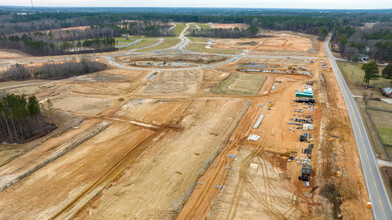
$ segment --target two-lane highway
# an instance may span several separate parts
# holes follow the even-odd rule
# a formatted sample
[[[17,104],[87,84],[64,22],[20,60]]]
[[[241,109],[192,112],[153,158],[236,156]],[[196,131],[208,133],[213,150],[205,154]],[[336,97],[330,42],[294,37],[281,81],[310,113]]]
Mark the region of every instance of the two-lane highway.
[[[325,50],[340,88],[342,92],[344,100],[347,106],[359,154],[363,172],[367,188],[372,205],[372,209],[373,215],[376,220],[392,219],[392,208],[380,172],[378,168],[376,159],[365,128],[359,111],[348,87],[343,77],[329,48],[329,43],[331,39],[331,35],[330,35],[324,45]]]

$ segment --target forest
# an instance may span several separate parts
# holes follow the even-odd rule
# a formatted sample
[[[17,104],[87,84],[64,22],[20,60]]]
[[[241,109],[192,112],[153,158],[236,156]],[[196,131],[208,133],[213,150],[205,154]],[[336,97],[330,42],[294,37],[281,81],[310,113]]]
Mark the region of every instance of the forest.
[[[50,80],[59,79],[63,79],[67,78],[100,71],[106,69],[106,65],[102,63],[90,60],[91,59],[83,58],[79,61],[75,59],[71,60],[67,60],[62,63],[47,63],[39,67],[29,68],[26,65],[16,64],[12,66],[7,70],[0,74],[0,81],[20,80],[39,79],[52,79]]]
[[[338,45],[338,50],[347,60],[356,61],[360,61],[364,56],[368,56],[372,58],[381,63],[386,62],[392,62],[392,22],[379,22],[367,27],[345,26],[346,27],[338,26],[334,35],[333,42]]]
[[[219,28],[209,29],[194,30],[193,29],[189,36],[199,37],[218,38],[242,38],[253,37],[259,33],[259,29],[256,25],[252,25],[245,29],[243,30],[237,27],[236,28],[228,29],[221,29],[223,28],[217,29]]]
[[[334,33],[333,42],[338,45],[338,52],[348,59],[353,60],[360,59],[363,54],[381,61],[392,61],[391,50],[392,46],[391,39],[382,35],[390,35],[392,18],[392,10],[309,10],[301,9],[297,10],[273,9],[231,9],[201,8],[196,10],[184,8],[180,9],[172,8],[62,8],[55,9],[45,8],[37,8],[33,11],[22,7],[26,11],[27,15],[19,15],[15,12],[21,11],[21,7],[0,7],[0,48],[18,49],[34,55],[45,55],[92,52],[97,51],[109,51],[115,49],[110,41],[102,41],[92,44],[88,47],[83,46],[83,41],[116,37],[126,34],[151,36],[152,37],[174,35],[168,31],[172,22],[189,22],[242,23],[247,24],[256,30],[256,28],[281,31],[286,30],[316,35],[322,41],[330,32]],[[190,35],[195,36],[228,38],[249,37],[253,35],[252,30],[209,30],[193,31]],[[364,28],[365,23],[378,23],[371,29]],[[79,27],[86,26],[84,30],[77,29],[61,30],[61,28]]]
[[[26,97],[25,95],[8,94],[0,99],[0,141],[10,143],[25,143],[48,133],[57,127],[53,123],[53,106],[49,99],[46,103],[40,104],[35,96]],[[46,122],[44,119],[44,114],[50,117],[45,118],[51,119],[51,123]]]
[[[124,34],[137,35],[142,35],[150,37],[167,36],[172,36],[173,34],[168,31],[171,25],[166,22],[157,21],[131,22],[123,21],[120,25],[114,24],[103,24],[87,26],[68,30],[62,30],[38,31],[19,34],[5,34],[4,32],[0,34],[0,48],[11,49],[17,49],[30,54],[40,56],[66,54],[100,52],[116,50],[114,37],[119,37]]]

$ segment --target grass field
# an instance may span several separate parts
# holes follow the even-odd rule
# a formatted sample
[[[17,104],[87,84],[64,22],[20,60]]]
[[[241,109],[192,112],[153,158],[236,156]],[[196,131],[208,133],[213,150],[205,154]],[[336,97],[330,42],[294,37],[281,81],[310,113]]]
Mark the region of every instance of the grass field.
[[[208,42],[205,38],[199,37],[189,37],[187,35],[187,39],[188,38],[193,42],[197,42],[206,43]]]
[[[376,127],[377,131],[381,138],[384,144],[392,145],[392,113],[388,112],[375,110],[371,109],[368,109],[368,112],[371,117],[372,120]]]
[[[154,38],[152,39],[142,39],[139,43],[132,45],[131,45],[127,47],[120,48],[120,50],[129,50],[141,48],[145,47],[150,46],[158,42],[159,40],[158,38]]]
[[[186,26],[186,24],[182,23],[177,23],[175,28],[174,29],[174,34],[176,35],[180,35],[182,31],[183,31]]]
[[[147,37],[140,35],[131,35],[133,36],[125,37],[115,37],[116,44],[118,41],[119,45],[121,43],[127,43],[132,42],[138,39],[142,39],[151,40],[157,39],[157,37]]]
[[[172,47],[176,45],[180,42],[180,39],[174,38],[165,38],[163,42],[160,44],[154,47],[144,49],[140,50],[137,50],[137,52],[148,52],[160,50],[167,49]]]
[[[212,29],[211,26],[207,25],[209,24],[199,23],[195,23],[195,25],[197,25],[202,29]]]
[[[240,95],[255,95],[260,89],[267,77],[263,75],[250,74],[242,73],[231,73],[230,75],[215,88],[214,88],[212,92],[217,94]]]
[[[362,85],[363,81],[364,72],[361,70],[362,64],[355,63],[341,62],[337,62],[338,65],[347,83],[350,83],[354,85],[358,86]],[[370,81],[370,86],[372,86],[378,88],[382,88],[390,86],[390,79],[380,78],[378,80],[374,80]],[[381,72],[384,67],[379,66],[380,72],[381,76]]]
[[[200,52],[212,53],[227,54],[238,54],[242,52],[237,50],[232,50],[226,49],[228,50],[222,49],[209,49],[204,47],[208,44],[198,43],[191,43],[187,45],[186,49],[191,51]]]

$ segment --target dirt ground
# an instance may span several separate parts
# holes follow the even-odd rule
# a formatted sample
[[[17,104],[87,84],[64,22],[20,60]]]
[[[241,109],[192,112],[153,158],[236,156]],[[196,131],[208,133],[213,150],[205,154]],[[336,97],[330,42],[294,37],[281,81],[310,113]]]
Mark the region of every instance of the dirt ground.
[[[230,218],[237,219],[260,219],[260,215],[265,219],[300,219],[301,213],[298,207],[299,203],[297,196],[292,197],[295,188],[291,186],[285,174],[273,167],[271,163],[260,157],[251,159],[247,157],[253,152],[251,148],[239,149],[236,159],[233,163],[224,187],[222,191],[217,198],[208,216],[209,219],[226,219]],[[249,160],[249,169],[245,174],[243,165],[245,160]],[[237,187],[239,184],[243,184],[244,192],[239,191]],[[240,175],[245,175],[247,181],[241,182]],[[276,202],[276,205],[271,205],[270,200]],[[242,194],[240,198],[238,196]]]
[[[238,28],[245,29],[249,26],[245,24],[235,23],[231,24],[221,23],[212,23],[211,27],[212,26],[214,28],[230,29],[238,27]]]
[[[358,156],[345,105],[332,72],[321,68],[319,62],[310,63],[310,59],[252,58],[244,56],[235,62],[217,67],[187,70],[159,70],[153,79],[146,79],[152,70],[133,70],[112,66],[104,71],[62,80],[12,82],[0,83],[1,93],[35,94],[42,103],[49,99],[53,102],[59,128],[47,136],[25,145],[0,144],[0,219],[174,219],[225,219],[333,219],[335,215],[334,202],[321,195],[321,191],[331,193],[325,186],[330,183],[336,185],[341,178],[340,195],[344,203],[339,207],[344,218],[351,219],[371,219],[371,210],[364,208],[368,199],[363,179]],[[236,40],[214,40],[215,46],[223,49],[240,48],[254,54],[267,52],[271,55],[285,56],[289,54],[305,56],[315,54],[324,57],[321,44],[306,36],[273,32],[273,37]],[[237,70],[248,62],[263,63],[285,70],[291,65],[304,66],[313,76],[284,73],[248,72],[244,80],[230,84],[227,89],[241,90],[241,94],[220,93],[216,95],[213,90],[232,74],[243,74]],[[298,179],[302,166],[295,161],[286,161],[290,157],[307,158],[303,151],[310,144],[298,141],[303,131],[301,126],[289,124],[294,118],[309,114],[314,118],[314,128],[311,132],[313,141],[312,168],[308,186]],[[161,61],[177,61],[201,64],[219,62],[227,57],[176,54],[172,55],[123,56],[115,59],[125,63],[148,57]],[[316,102],[314,107],[294,102],[296,90],[303,90],[306,83],[313,83]],[[16,57],[6,62],[49,62],[53,57]],[[265,115],[261,125],[257,129],[252,128],[260,115]],[[249,135],[260,135],[257,141],[248,140]],[[316,186],[320,187],[309,197],[305,196]],[[213,24],[223,28],[232,25]],[[309,52],[315,48],[317,53]],[[255,86],[246,86],[250,82]]]
[[[27,57],[30,55],[26,54],[25,54],[19,51],[12,51],[14,50],[7,51],[1,50],[0,53],[0,60],[7,59],[11,59]]]
[[[48,219],[64,209],[71,202],[103,176],[119,161],[153,133],[145,129],[141,129],[120,123],[116,123],[111,126],[100,134],[87,141],[73,150],[36,172],[14,186],[3,191],[0,201],[1,207],[0,218],[7,219],[13,218],[20,219],[32,218],[31,219],[43,218]],[[70,175],[72,175],[72,181],[70,181]],[[23,206],[23,211],[19,208]]]
[[[76,217],[93,219],[100,218],[134,218],[151,218],[158,219],[172,217],[180,208],[191,191],[199,174],[208,166],[210,162],[224,145],[228,137],[241,117],[246,107],[246,100],[194,100],[187,110],[191,114],[182,120],[181,126],[185,129],[181,132],[171,132],[154,144],[134,165],[129,167],[123,176],[106,188],[102,193],[87,209],[83,211]]]
[[[213,39],[213,48],[222,49],[231,49],[252,50],[252,54],[258,54],[258,52],[281,52],[290,53],[293,55],[299,54],[303,54],[312,48],[312,40],[306,37],[283,33],[276,34],[274,33],[269,34],[262,38],[258,38],[232,39]]]

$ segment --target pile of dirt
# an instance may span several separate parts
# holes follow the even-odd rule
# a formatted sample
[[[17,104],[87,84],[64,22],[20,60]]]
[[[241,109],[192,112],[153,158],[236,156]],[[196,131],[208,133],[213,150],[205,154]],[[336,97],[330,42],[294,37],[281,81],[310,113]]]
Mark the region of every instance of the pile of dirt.
[[[188,62],[200,64],[207,64],[225,61],[227,58],[222,56],[212,55],[205,55],[183,54],[174,54],[172,55],[160,55],[136,57],[130,56],[121,56],[116,58],[116,61],[124,63],[130,63],[140,61],[146,61],[165,62]]]
[[[249,41],[251,42],[248,41],[246,42],[238,42],[237,45],[247,45],[254,46],[258,44],[258,42],[254,41]]]

